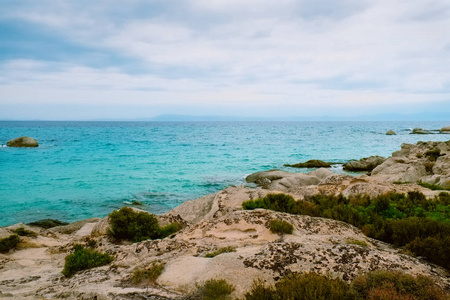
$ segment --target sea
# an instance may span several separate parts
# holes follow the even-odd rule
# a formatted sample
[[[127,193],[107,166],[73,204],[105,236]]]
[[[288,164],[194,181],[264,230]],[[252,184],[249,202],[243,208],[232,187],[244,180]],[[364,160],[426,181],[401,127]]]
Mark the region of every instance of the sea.
[[[449,126],[449,122],[245,122],[112,122],[0,121],[0,227],[21,222],[26,223],[47,218],[70,222],[93,217],[102,217],[135,201],[142,203],[140,208],[155,214],[163,213],[183,203],[220,190],[228,186],[245,184],[245,177],[254,172],[276,169],[298,172],[307,172],[312,170],[291,168],[282,166],[314,159],[340,163],[373,155],[387,156],[399,149],[402,143],[415,143],[419,141],[444,141],[450,139],[450,135],[440,134],[410,135],[412,129],[417,127],[434,130]],[[13,148],[4,146],[7,141],[20,136],[28,136],[38,139],[39,148]],[[339,173],[344,172],[341,165],[335,165],[332,170]],[[398,134],[392,136],[384,135],[389,130],[393,130]]]

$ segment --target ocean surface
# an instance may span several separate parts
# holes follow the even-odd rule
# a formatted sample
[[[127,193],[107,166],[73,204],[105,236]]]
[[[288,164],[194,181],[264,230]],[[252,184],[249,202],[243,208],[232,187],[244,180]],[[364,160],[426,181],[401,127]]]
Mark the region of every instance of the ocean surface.
[[[446,122],[59,122],[29,121],[19,122],[1,121],[0,129],[0,226],[49,218],[70,222],[96,216],[102,217],[134,200],[144,203],[142,208],[156,214],[166,212],[182,203],[222,189],[228,186],[244,184],[246,175],[256,172],[276,168],[299,172],[306,172],[311,170],[282,167],[287,163],[291,164],[313,159],[335,162],[344,162],[350,159],[358,159],[372,155],[388,156],[402,144],[428,140],[441,141],[449,140],[450,136],[441,134],[423,135],[409,135],[411,128],[439,129],[450,124]],[[8,140],[21,136],[35,137],[41,145],[37,148],[12,148],[4,146]],[[396,136],[385,136],[387,130],[397,131]],[[343,172],[339,165],[332,168],[337,172]]]

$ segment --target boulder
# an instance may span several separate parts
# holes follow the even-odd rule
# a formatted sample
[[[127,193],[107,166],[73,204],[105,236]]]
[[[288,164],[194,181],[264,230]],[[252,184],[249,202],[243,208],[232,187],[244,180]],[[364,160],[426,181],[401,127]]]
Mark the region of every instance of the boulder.
[[[450,134],[450,126],[445,126],[447,127],[444,127],[440,129],[440,133],[443,133]]]
[[[396,133],[392,130],[390,130],[386,132],[386,135],[396,135]]]
[[[12,147],[38,147],[39,145],[36,139],[29,137],[23,136],[25,137],[21,137],[14,139],[10,140],[7,142],[7,146]]]
[[[322,161],[320,160],[308,160],[308,161],[301,163],[291,165],[289,164],[285,164],[284,166],[299,168],[326,168],[331,167],[331,163]]]
[[[421,128],[414,128],[410,134],[432,134],[432,132],[427,130],[425,130]]]
[[[250,183],[254,183],[264,188],[272,190],[287,191],[294,188],[301,186],[317,185],[321,181],[318,177],[309,175],[302,173],[293,173],[281,171],[276,169],[267,171],[259,172],[247,176],[246,181]]]
[[[371,156],[369,157],[360,159],[359,161],[354,160],[348,161],[349,162],[343,164],[343,169],[347,171],[371,171],[386,160],[386,158],[379,156]]]

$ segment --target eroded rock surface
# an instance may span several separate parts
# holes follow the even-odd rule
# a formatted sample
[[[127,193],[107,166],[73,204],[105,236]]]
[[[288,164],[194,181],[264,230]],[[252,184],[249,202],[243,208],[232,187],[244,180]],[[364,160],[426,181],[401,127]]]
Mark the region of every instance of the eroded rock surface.
[[[30,137],[24,136],[25,137],[21,137],[14,139],[8,141],[7,144],[8,147],[38,147],[39,145],[36,139]]]

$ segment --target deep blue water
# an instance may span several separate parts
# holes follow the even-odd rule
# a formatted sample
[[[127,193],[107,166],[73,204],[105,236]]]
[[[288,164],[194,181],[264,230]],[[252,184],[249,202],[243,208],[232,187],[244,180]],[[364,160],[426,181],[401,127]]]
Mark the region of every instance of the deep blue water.
[[[428,135],[410,135],[408,129],[417,127],[436,129],[450,125],[446,122],[177,122],[5,122],[0,122],[0,144],[6,144],[7,140],[22,136],[36,137],[41,146],[37,148],[20,148],[0,147],[0,226],[46,218],[74,221],[96,216],[101,217],[122,206],[128,201],[137,200],[145,204],[144,209],[154,213],[162,213],[184,202],[219,190],[227,186],[243,184],[245,176],[254,172],[276,168],[294,170],[282,166],[286,163],[295,163],[312,159],[340,162],[375,155],[388,156],[403,143],[415,143],[420,140],[449,140],[450,136],[438,134]],[[397,132],[397,136],[386,136],[385,132],[391,129]]]

